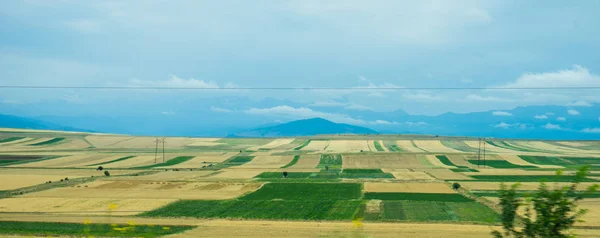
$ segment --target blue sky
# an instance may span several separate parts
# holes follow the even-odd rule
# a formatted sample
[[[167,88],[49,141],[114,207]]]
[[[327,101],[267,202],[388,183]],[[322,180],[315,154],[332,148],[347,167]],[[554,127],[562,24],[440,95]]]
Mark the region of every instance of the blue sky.
[[[334,1],[291,0],[287,1],[106,1],[27,0],[2,2],[0,12],[0,78],[3,85],[135,86],[196,87],[369,87],[380,90],[314,91],[171,91],[37,90],[0,89],[0,112],[32,116],[64,115],[68,116],[124,113],[163,116],[182,113],[191,107],[223,114],[265,115],[263,123],[318,115],[353,123],[347,111],[391,111],[400,109],[414,115],[437,115],[449,112],[460,113],[511,109],[518,106],[541,105],[559,105],[574,109],[600,101],[600,90],[503,91],[487,90],[442,91],[427,90],[411,91],[389,91],[385,87],[495,87],[600,86],[600,15],[600,1],[468,1],[356,1],[352,0]]]

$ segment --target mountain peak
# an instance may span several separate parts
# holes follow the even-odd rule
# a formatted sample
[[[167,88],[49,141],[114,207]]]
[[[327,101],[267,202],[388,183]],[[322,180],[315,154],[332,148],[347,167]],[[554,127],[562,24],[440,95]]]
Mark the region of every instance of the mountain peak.
[[[237,137],[257,137],[300,136],[310,136],[324,134],[377,134],[377,132],[368,128],[357,126],[333,122],[325,119],[317,117],[318,118],[312,118],[293,121],[281,124],[275,126],[265,127],[255,129],[235,134],[230,136]]]

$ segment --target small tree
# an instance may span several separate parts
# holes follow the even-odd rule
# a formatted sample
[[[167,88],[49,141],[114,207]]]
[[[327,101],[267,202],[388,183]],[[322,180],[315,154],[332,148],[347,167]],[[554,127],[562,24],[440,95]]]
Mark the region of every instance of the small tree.
[[[98,166],[97,171],[102,171],[103,169],[103,167],[102,166]]]
[[[460,189],[461,185],[460,184],[455,182],[455,183],[452,184],[453,189],[456,190]]]
[[[110,173],[108,171],[104,171],[104,175],[106,176],[110,176]]]
[[[328,171],[329,167],[327,166],[325,166],[325,170]]]
[[[287,178],[288,174],[288,172],[284,171],[283,173],[283,177],[286,178]]]
[[[587,212],[586,209],[577,209],[577,202],[583,199],[583,194],[596,192],[598,188],[597,184],[587,188],[586,192],[578,192],[577,187],[588,175],[590,166],[588,165],[578,170],[571,186],[557,187],[553,190],[549,190],[547,184],[541,183],[539,189],[524,199],[520,198],[516,190],[520,184],[514,184],[509,188],[503,184],[501,185],[500,196],[500,205],[502,209],[501,217],[504,233],[494,230],[491,234],[498,238],[514,236],[518,238],[525,237],[570,237],[566,232],[571,229],[581,216]],[[525,213],[518,223],[517,211],[521,205],[525,207]],[[561,177],[562,171],[558,170],[556,175]],[[524,226],[521,229],[516,227],[520,225]]]
[[[64,180],[67,181],[69,180],[67,176]]]

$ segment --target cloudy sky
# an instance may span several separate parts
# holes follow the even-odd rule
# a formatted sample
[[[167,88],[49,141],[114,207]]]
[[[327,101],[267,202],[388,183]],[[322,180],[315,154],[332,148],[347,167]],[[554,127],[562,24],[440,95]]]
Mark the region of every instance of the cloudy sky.
[[[449,112],[503,111],[519,106],[537,105],[584,106],[600,101],[600,90],[500,90],[496,88],[574,87],[600,86],[600,15],[600,1],[586,0],[580,1],[438,0],[416,1],[379,0],[367,1],[344,0],[336,1],[301,0],[213,1],[110,1],[23,0],[2,2],[0,9],[0,85],[59,86],[131,86],[197,88],[228,88],[228,90],[166,90],[0,89],[0,113],[36,116],[144,112],[150,115],[171,115],[194,109],[222,113],[225,117],[230,113],[283,115],[273,120],[292,118],[296,115],[346,117],[342,110],[386,112],[400,109],[414,115],[437,115]],[[334,87],[371,89],[333,90],[244,90],[257,87]],[[469,90],[397,90],[402,87],[440,88],[451,87],[480,88]]]

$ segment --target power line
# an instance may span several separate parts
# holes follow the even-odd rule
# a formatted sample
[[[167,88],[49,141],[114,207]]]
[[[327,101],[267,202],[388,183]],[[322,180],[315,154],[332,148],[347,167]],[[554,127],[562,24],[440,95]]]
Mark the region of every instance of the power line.
[[[147,87],[125,86],[45,86],[23,85],[0,85],[0,89],[88,89],[93,90],[97,89],[120,90],[224,90],[228,91],[241,90],[341,90],[369,90],[377,91],[392,90],[396,91],[411,90],[599,90],[600,86],[594,86],[584,87],[580,86],[566,87],[388,87],[384,88],[364,87],[245,87],[227,88],[205,87]]]

